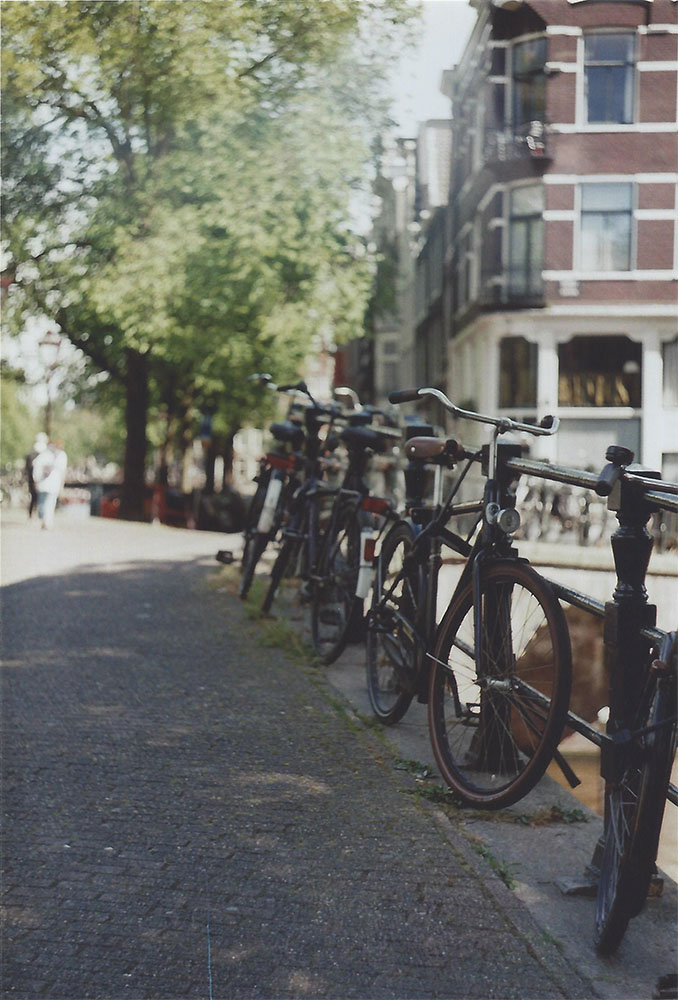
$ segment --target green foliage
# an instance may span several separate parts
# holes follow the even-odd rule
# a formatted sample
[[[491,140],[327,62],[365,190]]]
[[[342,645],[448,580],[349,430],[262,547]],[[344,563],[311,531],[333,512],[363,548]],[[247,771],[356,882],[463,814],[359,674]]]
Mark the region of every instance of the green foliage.
[[[0,439],[0,464],[4,467],[22,461],[30,451],[37,431],[41,429],[40,417],[29,405],[24,397],[20,375],[10,370],[3,364],[0,370],[0,424],[2,433]]]
[[[124,430],[118,410],[101,407],[94,409],[82,406],[78,406],[68,409],[58,408],[52,417],[52,437],[57,440],[63,440],[70,467],[83,467],[89,458],[94,458],[101,467],[111,462],[121,465],[124,451]]]
[[[373,269],[363,246],[347,226],[351,195],[365,176],[371,138],[387,112],[378,90],[393,40],[412,13],[407,0],[286,0],[285,4],[262,0],[126,0],[122,2],[30,2],[3,7],[3,171],[5,178],[3,246],[15,281],[7,297],[6,327],[19,331],[28,315],[49,314],[96,368],[129,387],[129,352],[147,358],[152,404],[187,417],[205,408],[217,414],[215,425],[231,431],[269,405],[245,379],[253,370],[270,370],[280,382],[297,375],[315,335],[339,342],[361,333]]]

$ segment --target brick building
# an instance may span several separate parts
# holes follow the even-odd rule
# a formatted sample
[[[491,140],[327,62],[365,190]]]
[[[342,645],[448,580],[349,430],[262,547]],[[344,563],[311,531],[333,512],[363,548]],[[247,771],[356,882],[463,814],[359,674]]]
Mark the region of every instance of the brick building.
[[[639,461],[678,479],[678,2],[668,0],[475,0],[478,20],[458,67],[444,75],[453,110],[453,155],[447,238],[441,221],[441,323],[437,338],[434,366],[453,400],[529,420],[556,411],[562,427],[554,439],[540,440],[538,454],[569,464],[599,466],[607,444],[615,441],[633,448]]]

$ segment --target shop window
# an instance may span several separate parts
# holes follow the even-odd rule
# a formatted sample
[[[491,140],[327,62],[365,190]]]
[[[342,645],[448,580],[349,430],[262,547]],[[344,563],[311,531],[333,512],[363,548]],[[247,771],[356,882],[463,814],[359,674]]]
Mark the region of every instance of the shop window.
[[[508,337],[501,340],[499,361],[500,367],[499,403],[501,409],[519,407],[535,407],[537,394],[537,345],[529,342],[521,337]]]
[[[629,123],[633,121],[633,108],[635,36],[628,33],[600,33],[588,35],[585,39],[585,77],[587,121],[591,123]]]
[[[580,264],[582,271],[616,271],[629,270],[631,265],[632,211],[633,187],[631,183],[592,183],[581,185]]]
[[[511,192],[510,203],[509,234],[509,258],[508,291],[510,298],[519,298],[540,295],[542,291],[543,246],[543,214],[544,200],[543,188],[540,184],[527,187],[520,187]]]
[[[628,407],[639,408],[641,404],[641,380],[642,346],[626,337],[614,336],[578,336],[559,346],[559,405],[570,407],[582,406],[591,407]]]
[[[535,121],[544,122],[545,106],[546,80],[544,71],[547,50],[545,38],[540,38],[516,44],[513,49],[513,123],[515,131],[520,131]]]

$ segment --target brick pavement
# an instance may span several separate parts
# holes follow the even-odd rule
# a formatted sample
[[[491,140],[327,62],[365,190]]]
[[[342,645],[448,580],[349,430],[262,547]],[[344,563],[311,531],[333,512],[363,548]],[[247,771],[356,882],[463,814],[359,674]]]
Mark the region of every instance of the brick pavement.
[[[587,997],[595,994],[493,875],[478,866],[466,840],[416,796],[377,735],[355,725],[331,696],[321,675],[261,643],[238,602],[209,583],[219,568],[187,547],[186,533],[137,525],[109,527],[116,544],[98,561],[103,529],[99,521],[38,542],[25,526],[9,524],[5,532],[23,532],[29,553],[49,547],[49,577],[7,569],[3,591],[4,658],[3,746],[3,993],[8,997],[91,998],[280,998]],[[198,546],[217,549],[218,536],[202,536]],[[64,539],[70,547],[69,559],[55,553]],[[8,550],[17,559],[16,534]]]

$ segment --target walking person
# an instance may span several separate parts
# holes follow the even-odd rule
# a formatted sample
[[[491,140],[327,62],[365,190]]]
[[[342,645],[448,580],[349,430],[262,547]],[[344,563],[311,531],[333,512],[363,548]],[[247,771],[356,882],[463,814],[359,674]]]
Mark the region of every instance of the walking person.
[[[36,436],[31,452],[26,456],[25,463],[25,474],[29,495],[29,503],[28,516],[30,520],[37,505],[37,489],[35,483],[33,468],[36,458],[47,448],[48,442],[47,434],[43,432],[39,432]]]
[[[43,529],[51,529],[54,522],[54,516],[57,500],[64,483],[67,464],[67,456],[62,446],[62,441],[47,446],[36,458],[33,463],[33,474],[37,495],[37,503],[38,515]]]

